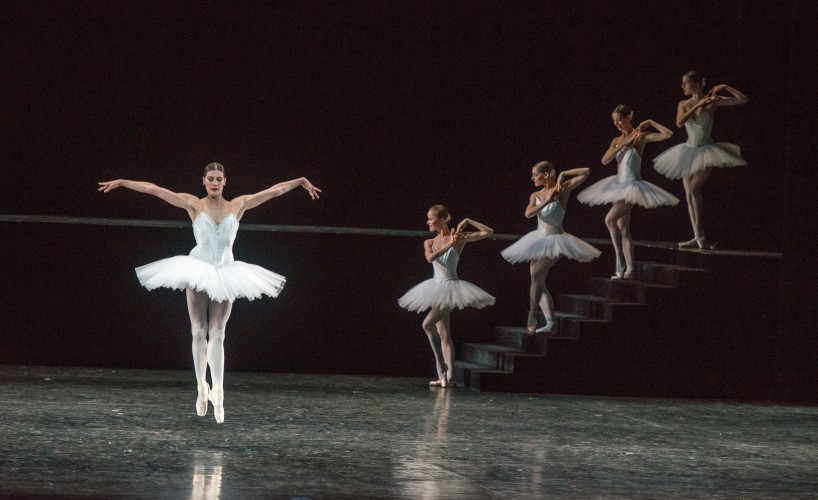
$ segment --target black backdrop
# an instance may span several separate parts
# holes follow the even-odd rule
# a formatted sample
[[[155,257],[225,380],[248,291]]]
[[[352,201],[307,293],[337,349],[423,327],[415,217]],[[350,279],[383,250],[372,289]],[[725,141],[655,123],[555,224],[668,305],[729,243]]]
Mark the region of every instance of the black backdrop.
[[[805,220],[811,206],[804,179],[808,158],[815,159],[814,137],[808,132],[815,100],[812,8],[802,1],[732,2],[257,2],[85,2],[6,2],[2,18],[2,112],[3,185],[0,213],[185,220],[184,212],[133,192],[96,193],[95,182],[119,177],[153,181],[174,190],[201,194],[201,167],[216,160],[228,167],[228,197],[259,190],[275,182],[304,175],[325,191],[321,201],[313,203],[299,190],[246,214],[243,222],[408,229],[423,229],[426,208],[438,202],[449,205],[456,220],[464,215],[485,222],[501,233],[525,233],[532,223],[521,216],[530,189],[529,168],[536,161],[549,158],[560,168],[592,166],[592,182],[613,173],[598,161],[614,134],[610,110],[623,101],[636,109],[637,119],[652,118],[672,128],[682,73],[694,67],[708,75],[708,84],[729,83],[749,95],[750,104],[718,111],[715,140],[739,143],[750,167],[716,172],[706,188],[706,229],[724,248],[785,251],[785,258],[811,241]],[[173,292],[148,294],[135,283],[131,267],[189,249],[193,240],[185,231],[4,225],[12,259],[2,289],[12,312],[2,362],[188,366],[187,339],[172,330],[187,328],[182,298]],[[298,326],[272,341],[277,358],[265,362],[257,344],[236,365],[248,369],[417,373],[415,360],[426,356],[418,320],[393,309],[394,297],[429,273],[418,242],[407,238],[317,237],[242,233],[236,258],[266,265],[288,276],[287,296],[243,306],[230,331],[264,330],[266,321]],[[673,209],[635,210],[631,227],[637,239],[676,241],[690,236],[684,204]],[[604,210],[572,203],[566,223],[570,233],[605,238]],[[312,353],[354,345],[364,353],[380,344],[394,344],[410,353],[396,363],[383,345],[362,366],[315,358]],[[504,245],[494,241],[475,251],[476,282],[488,288],[509,270],[491,256]],[[651,169],[651,158],[686,137],[682,130],[668,142],[648,145],[642,176],[683,198],[682,183],[666,180]],[[465,324],[506,320],[520,313],[518,307],[462,316]],[[792,297],[803,298],[807,283],[800,262],[787,268]],[[783,327],[797,315],[784,293]],[[358,342],[338,340],[356,331]],[[161,341],[174,346],[157,355]]]

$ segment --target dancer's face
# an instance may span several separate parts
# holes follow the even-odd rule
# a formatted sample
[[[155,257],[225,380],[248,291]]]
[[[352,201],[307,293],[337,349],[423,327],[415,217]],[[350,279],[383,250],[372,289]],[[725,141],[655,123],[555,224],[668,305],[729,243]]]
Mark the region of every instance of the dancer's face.
[[[630,116],[623,115],[619,113],[614,112],[612,115],[612,120],[615,127],[620,131],[632,129],[632,124]]]
[[[545,186],[547,179],[553,174],[550,172],[542,172],[538,171],[536,167],[532,169],[532,174],[531,178],[535,186]]]
[[[700,84],[694,82],[687,76],[683,76],[682,79],[681,87],[685,96],[690,96],[694,94],[696,90],[700,87]]]
[[[436,232],[446,225],[446,221],[442,218],[438,217],[434,212],[430,211],[427,214],[427,226],[429,229],[429,231]]]
[[[226,179],[223,173],[217,170],[213,170],[208,172],[203,178],[203,184],[207,191],[208,195],[213,196],[221,195],[226,182]]]

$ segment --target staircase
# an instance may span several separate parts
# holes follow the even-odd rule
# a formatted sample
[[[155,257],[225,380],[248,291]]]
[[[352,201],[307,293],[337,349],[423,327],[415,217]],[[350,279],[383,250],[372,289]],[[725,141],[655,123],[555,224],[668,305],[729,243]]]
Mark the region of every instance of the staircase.
[[[579,394],[631,396],[698,396],[699,392],[696,372],[690,369],[697,355],[694,338],[702,329],[701,311],[712,311],[717,288],[712,281],[717,280],[709,270],[709,257],[698,252],[683,252],[667,249],[639,251],[639,256],[649,255],[653,261],[637,262],[636,278],[632,280],[612,280],[607,277],[590,277],[585,294],[554,294],[557,312],[555,333],[529,336],[523,327],[495,327],[489,343],[462,343],[458,347],[455,375],[458,385],[480,391]],[[605,271],[600,267],[599,271],[592,269],[594,275]]]

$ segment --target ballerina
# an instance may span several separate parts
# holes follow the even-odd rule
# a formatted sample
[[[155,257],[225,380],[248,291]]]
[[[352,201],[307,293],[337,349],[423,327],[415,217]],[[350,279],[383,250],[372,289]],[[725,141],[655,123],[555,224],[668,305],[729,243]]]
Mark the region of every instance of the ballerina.
[[[155,196],[174,206],[185,209],[193,222],[193,230],[197,244],[188,256],[176,256],[154,262],[137,268],[136,273],[141,284],[150,290],[160,287],[186,290],[187,303],[192,332],[192,350],[198,393],[195,410],[200,417],[207,414],[208,401],[213,404],[216,423],[224,423],[223,388],[225,327],[231,313],[233,301],[243,296],[251,300],[265,295],[276,297],[284,286],[285,278],[262,267],[234,260],[232,250],[241,218],[246,211],[299,186],[305,188],[313,200],[319,199],[320,190],[304,177],[276,184],[255,194],[240,196],[228,201],[222,196],[226,180],[224,167],[216,162],[206,165],[202,182],[208,193],[203,199],[190,194],[173,192],[151,183],[121,179],[99,183],[99,190],[105,193],[121,187]],[[206,372],[209,365],[212,387],[206,383]]]
[[[608,177],[597,182],[579,193],[578,200],[588,205],[613,204],[605,219],[616,255],[616,270],[611,279],[630,279],[634,277],[635,267],[633,242],[630,230],[630,217],[633,206],[638,205],[648,208],[677,204],[679,200],[669,192],[641,179],[641,160],[645,145],[649,142],[664,141],[672,136],[672,131],[651,119],[641,122],[637,127],[633,126],[633,111],[628,105],[618,105],[612,113],[613,124],[622,133],[615,137],[601,159],[602,165],[607,165],[615,158],[618,164],[617,175]],[[657,132],[645,132],[650,127],[654,128]]]
[[[500,253],[511,264],[529,262],[531,278],[530,293],[530,304],[527,322],[528,334],[553,332],[555,327],[553,298],[545,285],[548,272],[561,256],[586,263],[602,254],[599,250],[586,242],[563,231],[562,224],[568,200],[572,191],[586,180],[590,172],[589,168],[579,168],[561,172],[555,181],[556,172],[552,162],[542,161],[533,166],[531,179],[540,190],[531,194],[525,213],[526,218],[537,216],[538,229],[530,232]],[[544,315],[546,324],[537,329],[536,313],[538,304]]]
[[[494,231],[490,227],[468,218],[462,220],[452,232],[447,224],[451,219],[448,209],[442,205],[435,205],[427,211],[427,226],[429,231],[438,233],[435,237],[424,242],[424,252],[427,261],[433,265],[434,276],[413,287],[397,301],[400,306],[410,311],[420,312],[430,310],[423,322],[423,328],[430,342],[435,358],[438,375],[438,379],[430,382],[430,386],[454,387],[454,346],[451,335],[450,324],[450,315],[453,309],[469,307],[481,308],[495,303],[495,298],[473,284],[458,278],[457,269],[459,258],[466,244],[486,238],[492,235]],[[468,226],[474,227],[478,232],[467,233],[462,231]]]
[[[727,143],[715,143],[711,137],[715,111],[717,107],[743,104],[749,101],[747,96],[729,85],[723,84],[714,86],[707,94],[704,93],[705,79],[698,71],[689,71],[682,76],[682,90],[689,98],[678,103],[676,121],[677,128],[685,127],[688,137],[686,143],[674,146],[654,158],[654,168],[663,175],[672,179],[682,179],[686,195],[689,215],[694,235],[693,239],[679,243],[680,248],[714,248],[716,244],[706,240],[702,224],[703,201],[702,188],[710,176],[714,167],[721,168],[748,165],[741,155],[739,146]],[[730,96],[717,95],[722,90],[728,92]]]

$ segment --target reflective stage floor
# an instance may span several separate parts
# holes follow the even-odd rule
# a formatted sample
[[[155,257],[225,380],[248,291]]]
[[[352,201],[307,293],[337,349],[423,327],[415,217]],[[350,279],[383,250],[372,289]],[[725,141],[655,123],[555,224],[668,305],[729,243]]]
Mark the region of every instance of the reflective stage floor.
[[[196,391],[192,372],[0,366],[0,460],[2,475],[0,494],[5,497],[266,498],[545,498],[557,497],[818,498],[818,408],[726,402],[475,393],[462,389],[433,389],[422,379],[343,376],[227,373],[224,425],[216,425],[211,409],[205,418],[194,414]]]

